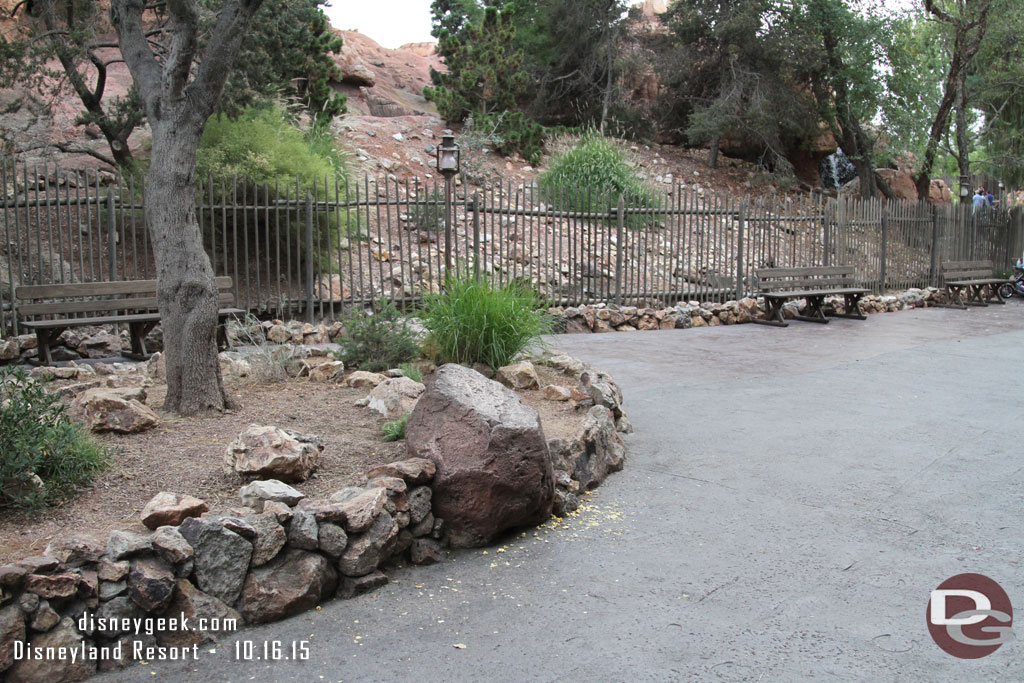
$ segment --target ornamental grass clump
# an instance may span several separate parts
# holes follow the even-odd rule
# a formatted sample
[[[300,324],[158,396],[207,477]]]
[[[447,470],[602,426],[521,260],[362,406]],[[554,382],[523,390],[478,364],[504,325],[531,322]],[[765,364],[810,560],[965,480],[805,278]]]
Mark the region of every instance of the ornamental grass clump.
[[[514,282],[498,285],[471,277],[461,277],[447,281],[444,293],[428,295],[420,315],[428,333],[424,347],[440,363],[453,362],[468,365],[480,363],[495,369],[508,364],[520,353],[541,345],[543,335],[551,332],[551,320],[538,310],[543,304],[536,292],[522,283]]]
[[[608,205],[614,206],[619,195],[623,195],[627,207],[657,208],[662,205],[661,197],[640,178],[623,153],[613,142],[594,131],[583,135],[575,146],[555,156],[548,169],[538,177],[538,185],[544,201],[559,209],[570,211],[608,210]],[[642,215],[627,215],[627,225],[632,228],[641,227],[647,218]]]
[[[105,449],[95,442],[85,429],[69,417],[59,395],[46,392],[44,381],[33,378],[21,367],[0,368],[0,508],[30,510],[62,502],[107,465],[108,455]]]

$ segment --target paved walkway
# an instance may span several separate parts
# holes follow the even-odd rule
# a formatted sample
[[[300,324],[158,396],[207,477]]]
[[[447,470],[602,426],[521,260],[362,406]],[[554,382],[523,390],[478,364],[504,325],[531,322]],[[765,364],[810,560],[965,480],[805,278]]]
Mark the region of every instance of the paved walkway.
[[[165,680],[226,681],[388,681],[951,680],[1024,680],[1024,643],[1014,642],[981,661],[958,661],[939,650],[926,632],[925,609],[930,591],[954,573],[979,572],[998,580],[1024,614],[1022,446],[1024,442],[1024,306],[1015,301],[1004,307],[965,311],[933,309],[874,316],[865,321],[834,320],[829,326],[795,323],[785,329],[749,325],[690,330],[557,337],[557,346],[611,372],[624,388],[626,410],[635,426],[627,468],[590,497],[587,510],[563,526],[517,537],[505,552],[462,551],[440,566],[397,572],[390,585],[371,595],[240,634],[262,650],[264,641],[309,641],[311,658],[303,663],[233,662],[231,642],[193,665],[140,666],[109,680]]]

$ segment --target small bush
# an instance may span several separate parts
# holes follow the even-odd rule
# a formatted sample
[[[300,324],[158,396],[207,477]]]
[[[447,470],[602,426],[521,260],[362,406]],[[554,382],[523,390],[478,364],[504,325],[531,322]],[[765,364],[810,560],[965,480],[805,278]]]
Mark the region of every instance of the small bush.
[[[415,332],[409,325],[406,317],[390,301],[382,300],[376,306],[376,312],[357,311],[344,321],[344,333],[336,340],[341,348],[334,356],[348,364],[353,364],[361,369],[373,372],[395,368],[418,357],[421,351]]]
[[[653,208],[661,206],[661,198],[652,188],[648,187],[636,173],[626,158],[625,154],[609,140],[594,132],[583,134],[577,145],[553,158],[548,170],[538,176],[538,183],[543,199],[562,210],[576,211],[593,209],[590,202],[596,199],[615,201],[620,193],[624,195],[627,206]],[[627,220],[632,228],[643,224],[644,216],[630,216]]]
[[[387,422],[382,425],[382,429],[383,441],[388,442],[400,441],[405,439],[406,427],[410,414],[406,414],[397,420]]]
[[[494,129],[497,138],[496,151],[505,156],[515,153],[519,154],[530,164],[535,166],[540,163],[547,134],[545,128],[521,112],[515,111],[508,111],[498,114],[482,115],[478,116],[478,122],[486,129]]]
[[[208,121],[197,154],[196,175],[201,184],[212,180],[212,186],[200,186],[204,204],[211,204],[203,213],[201,223],[207,231],[222,234],[239,219],[256,244],[261,236],[280,233],[282,242],[287,239],[298,255],[305,252],[305,219],[292,211],[270,213],[266,211],[223,212],[212,207],[224,202],[230,204],[236,201],[262,205],[279,199],[304,200],[309,191],[316,201],[335,201],[345,194],[346,161],[327,130],[318,126],[303,128],[293,122],[284,107],[247,108],[239,117],[215,116]],[[318,266],[327,273],[337,268],[336,259],[327,258],[328,249],[336,249],[341,236],[356,237],[344,212],[315,212],[317,222],[315,250],[319,253]]]
[[[70,419],[59,395],[46,392],[43,381],[31,378],[22,368],[0,368],[0,507],[32,509],[61,501],[92,479],[93,475],[107,466],[108,454],[81,426]]]
[[[537,310],[542,304],[536,292],[518,281],[497,286],[485,280],[478,281],[471,277],[448,280],[444,293],[427,295],[421,315],[428,332],[426,344],[437,357],[439,362],[453,362],[467,364],[482,363],[494,368],[509,364],[517,354],[540,344],[542,335],[549,333],[551,329],[550,319]]]
[[[238,341],[241,345],[253,348],[241,358],[249,365],[250,370],[248,376],[249,381],[253,383],[274,383],[287,380],[289,376],[288,369],[302,361],[300,348],[289,344],[277,344],[269,343],[265,331],[257,317],[247,313],[244,319],[233,318],[227,321],[227,330],[229,337]]]
[[[423,383],[423,376],[421,371],[417,366],[407,362],[399,365],[399,369],[402,371],[404,376],[416,382]]]

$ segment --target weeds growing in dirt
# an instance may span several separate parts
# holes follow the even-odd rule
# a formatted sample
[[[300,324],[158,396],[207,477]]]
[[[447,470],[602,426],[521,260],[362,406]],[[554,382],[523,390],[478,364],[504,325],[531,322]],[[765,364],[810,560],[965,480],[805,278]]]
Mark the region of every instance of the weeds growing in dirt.
[[[22,367],[0,368],[0,507],[30,510],[63,501],[108,464],[108,455],[105,449],[94,441],[87,431],[69,417],[59,395],[46,392],[45,381],[32,378]]]

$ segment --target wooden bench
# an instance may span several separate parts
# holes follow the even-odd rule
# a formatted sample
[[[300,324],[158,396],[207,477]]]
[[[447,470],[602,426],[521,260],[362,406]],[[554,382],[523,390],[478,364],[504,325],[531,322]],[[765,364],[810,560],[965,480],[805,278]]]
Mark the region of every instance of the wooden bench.
[[[967,305],[986,306],[990,303],[1005,304],[998,293],[999,286],[1011,282],[1010,279],[993,277],[994,267],[992,261],[950,261],[942,263],[942,275],[951,302],[945,306],[966,309]],[[968,300],[962,300],[965,292]]]
[[[143,339],[160,321],[156,292],[157,280],[122,281],[18,286],[15,291],[16,300],[27,302],[17,305],[17,315],[35,317],[20,323],[26,328],[35,330],[38,342],[39,363],[45,365],[52,364],[50,347],[68,327],[127,323],[129,327],[132,351],[130,356],[142,359],[148,358]],[[223,322],[228,316],[245,314],[244,310],[233,307],[232,281],[230,277],[217,277],[214,282],[218,290],[219,324],[217,335],[218,343],[223,349],[229,346]]]
[[[784,326],[788,325],[783,315],[783,305],[789,299],[807,299],[807,314],[793,316],[797,319],[812,322],[829,323],[823,308],[824,298],[830,296],[844,296],[846,313],[840,314],[830,311],[828,315],[864,320],[865,316],[859,310],[859,300],[871,290],[856,286],[854,266],[826,266],[822,267],[788,268],[770,268],[754,269],[765,301],[767,319],[754,319],[756,323]]]

